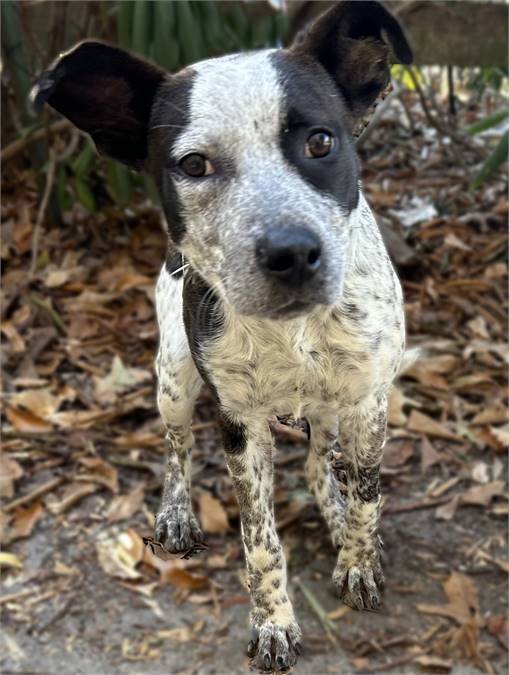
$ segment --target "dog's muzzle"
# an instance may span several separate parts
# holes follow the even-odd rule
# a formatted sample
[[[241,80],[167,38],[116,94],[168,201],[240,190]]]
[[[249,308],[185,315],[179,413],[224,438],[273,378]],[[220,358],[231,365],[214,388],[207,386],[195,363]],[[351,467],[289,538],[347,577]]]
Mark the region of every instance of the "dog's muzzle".
[[[303,227],[287,228],[278,227],[267,230],[264,236],[256,242],[256,256],[257,262],[264,275],[273,280],[277,280],[286,286],[293,289],[300,289],[307,282],[315,276],[321,266],[321,241],[315,233]]]

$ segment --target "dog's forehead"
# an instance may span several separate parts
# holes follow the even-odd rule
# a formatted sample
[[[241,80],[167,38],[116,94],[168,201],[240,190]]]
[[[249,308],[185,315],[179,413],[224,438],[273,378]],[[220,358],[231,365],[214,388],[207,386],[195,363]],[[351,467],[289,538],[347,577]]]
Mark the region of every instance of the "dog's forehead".
[[[276,134],[280,125],[280,115],[283,93],[279,79],[279,74],[270,57],[275,50],[264,50],[257,52],[227,56],[200,62],[190,67],[193,72],[192,85],[189,95],[188,120],[185,131],[180,135],[174,148],[176,152],[189,148],[193,143],[202,144],[204,139],[222,138],[226,142],[240,133],[249,135],[256,131],[269,136],[272,130]]]

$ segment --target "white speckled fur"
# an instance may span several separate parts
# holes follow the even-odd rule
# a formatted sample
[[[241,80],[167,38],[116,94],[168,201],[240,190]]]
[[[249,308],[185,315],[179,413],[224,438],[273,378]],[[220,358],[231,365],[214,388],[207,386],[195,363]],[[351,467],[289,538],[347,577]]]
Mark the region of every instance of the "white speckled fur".
[[[404,350],[404,321],[401,289],[372,214],[362,194],[357,208],[347,216],[333,198],[310,186],[284,158],[279,145],[281,88],[266,51],[252,55],[228,57],[198,64],[190,102],[190,122],[171,149],[176,158],[194,151],[213,155],[219,137],[228,138],[222,150],[236,166],[235,178],[226,182],[177,180],[177,190],[187,228],[180,249],[186,260],[216,292],[222,301],[222,330],[200,346],[200,362],[217,394],[223,416],[246,429],[246,446],[242,453],[227,453],[226,459],[239,499],[243,538],[253,603],[252,625],[256,630],[259,659],[274,641],[281,653],[297,647],[301,636],[286,589],[286,565],[275,527],[272,499],[272,459],[273,445],[266,419],[272,414],[290,414],[308,419],[312,436],[305,474],[330,530],[333,544],[340,549],[334,578],[346,603],[358,607],[378,605],[378,588],[383,582],[378,555],[379,467],[385,434],[387,394],[400,366]],[[192,441],[189,429],[192,408],[201,381],[187,341],[182,315],[182,278],[173,280],[163,267],[156,292],[161,341],[157,364],[160,410],[168,429],[170,457],[161,510],[158,516],[159,538],[178,549],[202,537],[190,506],[188,456]],[[265,288],[252,253],[253,243],[269,218],[298,218],[320,235],[330,271],[321,303],[304,316],[286,320],[260,318],[259,313],[278,300]],[[341,447],[346,487],[342,495],[330,463],[330,453],[337,439]],[[219,106],[216,91],[228,92]]]

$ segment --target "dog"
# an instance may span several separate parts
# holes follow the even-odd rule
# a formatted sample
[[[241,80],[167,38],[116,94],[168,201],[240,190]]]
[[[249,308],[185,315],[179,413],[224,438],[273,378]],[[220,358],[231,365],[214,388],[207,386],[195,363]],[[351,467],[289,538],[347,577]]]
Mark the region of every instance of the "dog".
[[[273,505],[273,442],[267,419],[274,414],[292,414],[309,424],[309,451],[304,471],[339,554],[332,579],[345,603],[355,608],[377,609],[383,584],[378,533],[380,497],[379,472],[386,431],[388,391],[401,366],[406,348],[402,290],[360,185],[360,168],[350,131],[389,82],[391,53],[403,64],[412,62],[412,51],[398,21],[378,2],[342,2],[333,6],[302,31],[290,47],[210,58],[172,75],[137,56],[97,41],[85,41],[58,58],[36,83],[31,96],[36,109],[47,103],[92,137],[99,151],[155,178],[162,201],[170,243],[168,257],[157,282],[156,302],[161,341],[156,361],[159,409],[167,430],[168,454],[161,505],[155,521],[155,537],[171,552],[184,552],[203,539],[190,498],[191,423],[194,403],[204,381],[217,401],[227,466],[237,495],[252,606],[249,654],[261,670],[284,670],[294,665],[302,648],[301,633],[288,595],[285,560],[275,525]],[[335,442],[341,447],[346,488],[341,490],[329,458]]]

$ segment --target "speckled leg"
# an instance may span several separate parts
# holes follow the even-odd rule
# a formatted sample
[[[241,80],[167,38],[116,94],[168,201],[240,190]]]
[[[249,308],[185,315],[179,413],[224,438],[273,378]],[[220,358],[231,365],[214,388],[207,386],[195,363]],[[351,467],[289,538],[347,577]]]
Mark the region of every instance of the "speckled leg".
[[[384,580],[380,560],[378,529],[380,502],[379,470],[385,437],[387,403],[384,395],[342,411],[339,423],[339,441],[344,457],[344,465],[347,478],[347,504],[343,540],[333,578],[343,600],[348,605],[357,609],[376,609],[380,603],[380,590],[383,586]]]
[[[332,470],[331,463],[332,448],[337,438],[337,430],[338,422],[336,417],[332,418],[323,417],[316,419],[308,419],[311,431],[309,452],[305,467],[306,478],[310,490],[315,497],[323,517],[329,528],[333,545],[337,548],[341,546],[345,512],[345,502],[341,494],[338,482]]]
[[[275,525],[273,502],[273,442],[268,425],[264,422],[247,425],[224,421],[223,429],[227,464],[232,477],[239,505],[242,536],[246,560],[250,593],[253,606],[251,614],[252,638],[247,650],[257,667],[263,670],[284,670],[294,665],[301,650],[301,632],[295,619],[293,609],[287,593],[286,563]]]
[[[186,551],[195,543],[202,541],[203,537],[197,521],[193,513],[190,495],[191,469],[190,464],[190,455],[194,437],[190,429],[194,404],[201,382],[190,356],[175,362],[168,362],[163,366],[159,357],[156,365],[159,379],[158,406],[167,430],[168,454],[161,502],[155,524],[155,538],[163,544],[167,550],[176,553]]]

